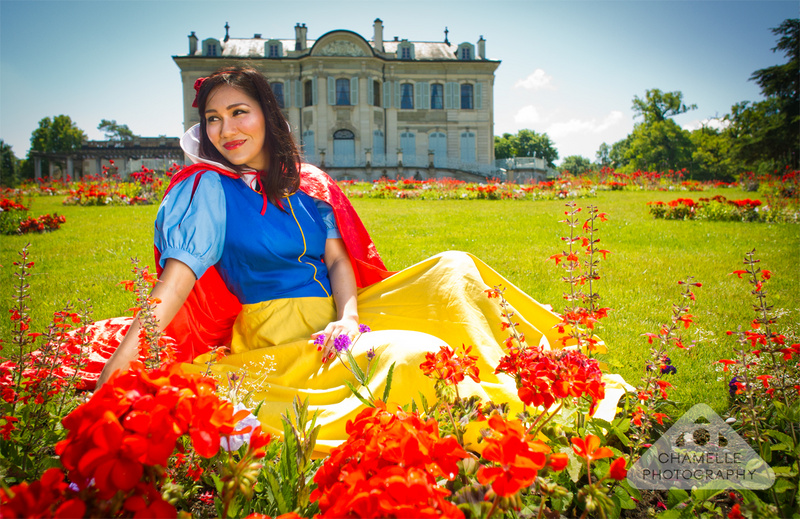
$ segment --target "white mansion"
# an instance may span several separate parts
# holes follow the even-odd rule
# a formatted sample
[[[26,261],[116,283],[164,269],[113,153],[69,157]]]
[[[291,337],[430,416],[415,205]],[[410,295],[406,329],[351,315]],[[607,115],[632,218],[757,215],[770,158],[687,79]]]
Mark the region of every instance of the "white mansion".
[[[208,38],[200,41],[193,31],[189,38],[189,54],[172,58],[181,70],[184,101],[184,125],[186,129],[199,122],[196,110],[191,105],[195,97],[194,81],[225,65],[247,64],[263,72],[282,106],[308,162],[323,166],[337,179],[350,178],[373,180],[382,176],[416,178],[446,177],[476,180],[494,176],[493,101],[494,73],[500,62],[486,58],[484,39],[452,45],[445,36],[444,42],[420,42],[396,38],[384,41],[382,20],[375,19],[372,41],[346,29],[331,31],[314,40],[308,40],[306,24],[296,24],[294,39],[266,38],[257,33],[251,38],[229,38],[227,23],[225,39]]]

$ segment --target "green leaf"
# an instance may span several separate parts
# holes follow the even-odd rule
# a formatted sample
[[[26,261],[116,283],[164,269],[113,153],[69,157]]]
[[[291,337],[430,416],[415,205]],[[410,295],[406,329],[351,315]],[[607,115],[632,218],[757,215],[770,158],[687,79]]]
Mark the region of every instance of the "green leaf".
[[[681,489],[673,488],[668,491],[668,501],[667,506],[671,509],[675,508],[678,504],[682,503],[690,499],[690,495],[685,490]]]
[[[658,519],[680,519],[681,517],[681,510],[669,509],[660,514],[657,515]]]
[[[641,501],[642,499],[641,492],[637,488],[632,486],[626,479],[621,480],[618,484],[623,487],[628,492],[631,497]]]
[[[782,432],[771,429],[766,430],[762,433],[766,436],[770,436],[776,439],[785,444],[794,446],[794,440],[788,435]]]
[[[725,491],[721,489],[713,489],[702,487],[693,490],[691,496],[692,500],[696,503],[701,503],[707,501],[713,497]]]
[[[276,477],[271,469],[266,471],[267,482],[269,483],[269,490],[278,509],[281,514],[289,512],[287,505]]]
[[[610,498],[614,508],[608,509],[608,515],[609,519],[618,519],[620,515],[622,509],[620,501],[618,497],[615,495]]]
[[[369,407],[375,407],[374,405],[363,397],[349,381],[346,380],[344,381],[347,386],[360,401]]]
[[[636,504],[634,500],[633,500],[626,489],[621,486],[616,486],[614,489],[615,497],[619,500],[619,504],[622,509],[636,509]]]
[[[397,363],[392,363],[388,371],[385,388],[383,393],[382,400],[387,403],[391,387],[395,365]]]
[[[366,377],[364,373],[358,364],[351,350],[352,349],[347,349],[346,354],[348,361],[355,375],[358,382],[362,384],[362,385],[366,383]]]
[[[785,479],[778,479],[775,483],[771,490],[777,493],[782,493],[796,488],[797,485]]]

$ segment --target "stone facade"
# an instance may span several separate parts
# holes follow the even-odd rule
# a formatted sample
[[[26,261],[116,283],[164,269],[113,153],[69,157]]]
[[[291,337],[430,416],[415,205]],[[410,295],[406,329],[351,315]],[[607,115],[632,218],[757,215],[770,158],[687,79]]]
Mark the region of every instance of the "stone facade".
[[[251,65],[267,77],[284,106],[284,110],[307,161],[324,167],[336,178],[355,178],[373,180],[382,176],[427,178],[446,177],[479,180],[495,176],[493,132],[493,93],[494,73],[500,62],[486,58],[484,37],[476,43],[419,42],[402,39],[384,40],[382,20],[376,19],[372,41],[348,30],[331,31],[314,40],[308,40],[306,24],[295,25],[295,39],[267,39],[258,34],[246,39],[227,37],[222,40],[210,38],[201,41],[193,32],[189,37],[189,54],[172,58],[181,70],[184,100],[184,125],[186,129],[199,122],[196,110],[191,105],[195,97],[194,82],[222,66],[234,63]]]

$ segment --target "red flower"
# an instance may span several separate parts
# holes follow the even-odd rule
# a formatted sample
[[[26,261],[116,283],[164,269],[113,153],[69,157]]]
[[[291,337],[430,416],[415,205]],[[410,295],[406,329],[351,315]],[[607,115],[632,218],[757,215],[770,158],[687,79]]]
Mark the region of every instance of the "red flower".
[[[728,515],[728,519],[745,519],[745,517],[741,512],[739,503],[735,503],[737,504],[734,504],[730,511]]]
[[[397,406],[377,402],[377,407],[365,409],[346,425],[348,439],[333,451],[314,478],[318,488],[311,493],[311,500],[318,503],[322,517],[344,517],[348,516],[371,517],[385,516],[446,517],[463,517],[462,512],[444,498],[451,493],[436,482],[437,478],[453,479],[459,471],[457,461],[469,456],[453,437],[439,438],[438,423],[432,419],[424,421],[415,413],[406,413]]]
[[[494,462],[499,466],[484,465],[478,470],[477,479],[482,484],[491,484],[495,493],[501,496],[510,496],[515,494],[520,490],[531,485],[535,480],[539,471],[547,464],[550,448],[540,441],[533,441],[518,420],[507,421],[495,414],[489,418],[488,423],[494,433],[485,439],[487,444],[482,454],[484,459]],[[554,470],[558,466],[567,466],[560,457],[553,462]]]
[[[574,437],[570,440],[573,446],[573,450],[577,456],[584,458],[588,462],[613,456],[613,452],[607,447],[600,447],[601,441],[599,437],[589,434],[584,440],[579,437]]]
[[[468,347],[462,346],[463,355],[459,355],[447,345],[443,345],[437,353],[426,353],[426,361],[420,364],[420,368],[426,376],[445,382],[446,384],[454,386],[464,380],[465,376],[468,376],[476,382],[480,382],[478,369],[476,363],[478,356],[469,356],[472,346]]]
[[[626,461],[624,457],[620,457],[613,461],[610,466],[609,472],[609,476],[613,479],[620,481],[626,478],[627,474]]]

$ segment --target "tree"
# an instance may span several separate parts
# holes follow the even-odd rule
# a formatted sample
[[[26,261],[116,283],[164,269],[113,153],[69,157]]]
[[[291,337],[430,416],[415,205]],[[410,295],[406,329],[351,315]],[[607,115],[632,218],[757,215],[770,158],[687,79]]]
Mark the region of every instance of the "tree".
[[[693,143],[692,164],[690,171],[693,178],[700,180],[718,179],[728,181],[734,180],[733,165],[730,158],[730,152],[731,140],[725,132],[708,126],[704,126],[691,132],[690,139]]]
[[[31,149],[37,151],[52,153],[69,151],[80,148],[82,142],[86,140],[86,136],[83,131],[74,124],[69,116],[63,115],[58,115],[53,118],[47,117],[39,121],[39,127],[33,131],[31,139]]]
[[[579,155],[570,155],[563,160],[559,170],[563,171],[567,171],[573,175],[580,175],[588,171],[592,170],[592,165],[591,160]]]
[[[494,136],[495,158],[498,159],[505,159],[515,157],[515,151],[513,142],[514,136],[509,133],[504,133],[502,137]]]
[[[596,164],[601,167],[609,167],[611,164],[611,155],[612,147],[607,144],[608,143],[603,142],[599,147],[595,155],[596,157]]]
[[[554,161],[558,159],[558,152],[549,137],[546,133],[540,134],[527,128],[519,131],[515,136],[505,132],[502,138],[495,137],[495,158],[500,159],[504,158],[523,157],[536,157],[543,158],[549,167],[554,168],[555,166]]]
[[[691,166],[693,147],[688,131],[682,129],[671,117],[696,109],[696,105],[686,105],[683,101],[683,95],[681,91],[663,92],[658,89],[646,90],[644,100],[634,95],[632,107],[637,117],[642,117],[643,121],[635,124],[633,131],[626,140],[616,143],[609,154],[616,167],[629,172],[636,170],[661,171],[672,169],[679,169]]]
[[[773,158],[798,168],[798,149],[800,149],[800,19],[787,19],[771,31],[779,38],[773,52],[782,51],[787,59],[786,63],[757,70],[749,77],[759,85],[764,96],[774,101],[772,105],[753,104],[752,109],[767,112],[776,107],[780,115],[769,122],[770,128],[763,131],[776,147]]]
[[[52,118],[47,117],[39,121],[39,127],[32,132],[31,141],[31,147],[29,151],[26,170],[28,175],[32,175],[33,168],[31,166],[31,151],[36,151],[48,153],[68,152],[79,148],[86,139],[84,132],[74,124],[70,117],[65,115],[59,115]],[[43,162],[44,166],[48,166],[47,160]]]
[[[121,125],[117,124],[116,120],[108,120],[102,119],[97,129],[102,131],[106,134],[106,138],[110,140],[122,141],[127,140],[132,140],[135,136],[128,126],[124,124]]]
[[[16,185],[18,181],[19,161],[14,154],[11,146],[0,139],[0,185],[7,187],[11,187]]]
[[[762,169],[771,170],[786,164],[792,164],[792,158],[796,159],[796,151],[788,144],[785,113],[780,110],[781,104],[779,98],[771,97],[760,102],[754,103],[744,101],[731,106],[731,113],[724,117],[730,124],[725,133],[731,141],[730,146],[732,155],[740,164],[740,170],[755,169]]]
[[[645,98],[641,100],[638,96],[634,96],[632,107],[637,116],[643,117],[645,124],[648,124],[665,121],[669,117],[682,114],[697,108],[694,104],[688,106],[684,104],[682,99],[683,95],[681,91],[667,92],[663,92],[658,89],[646,90]]]

